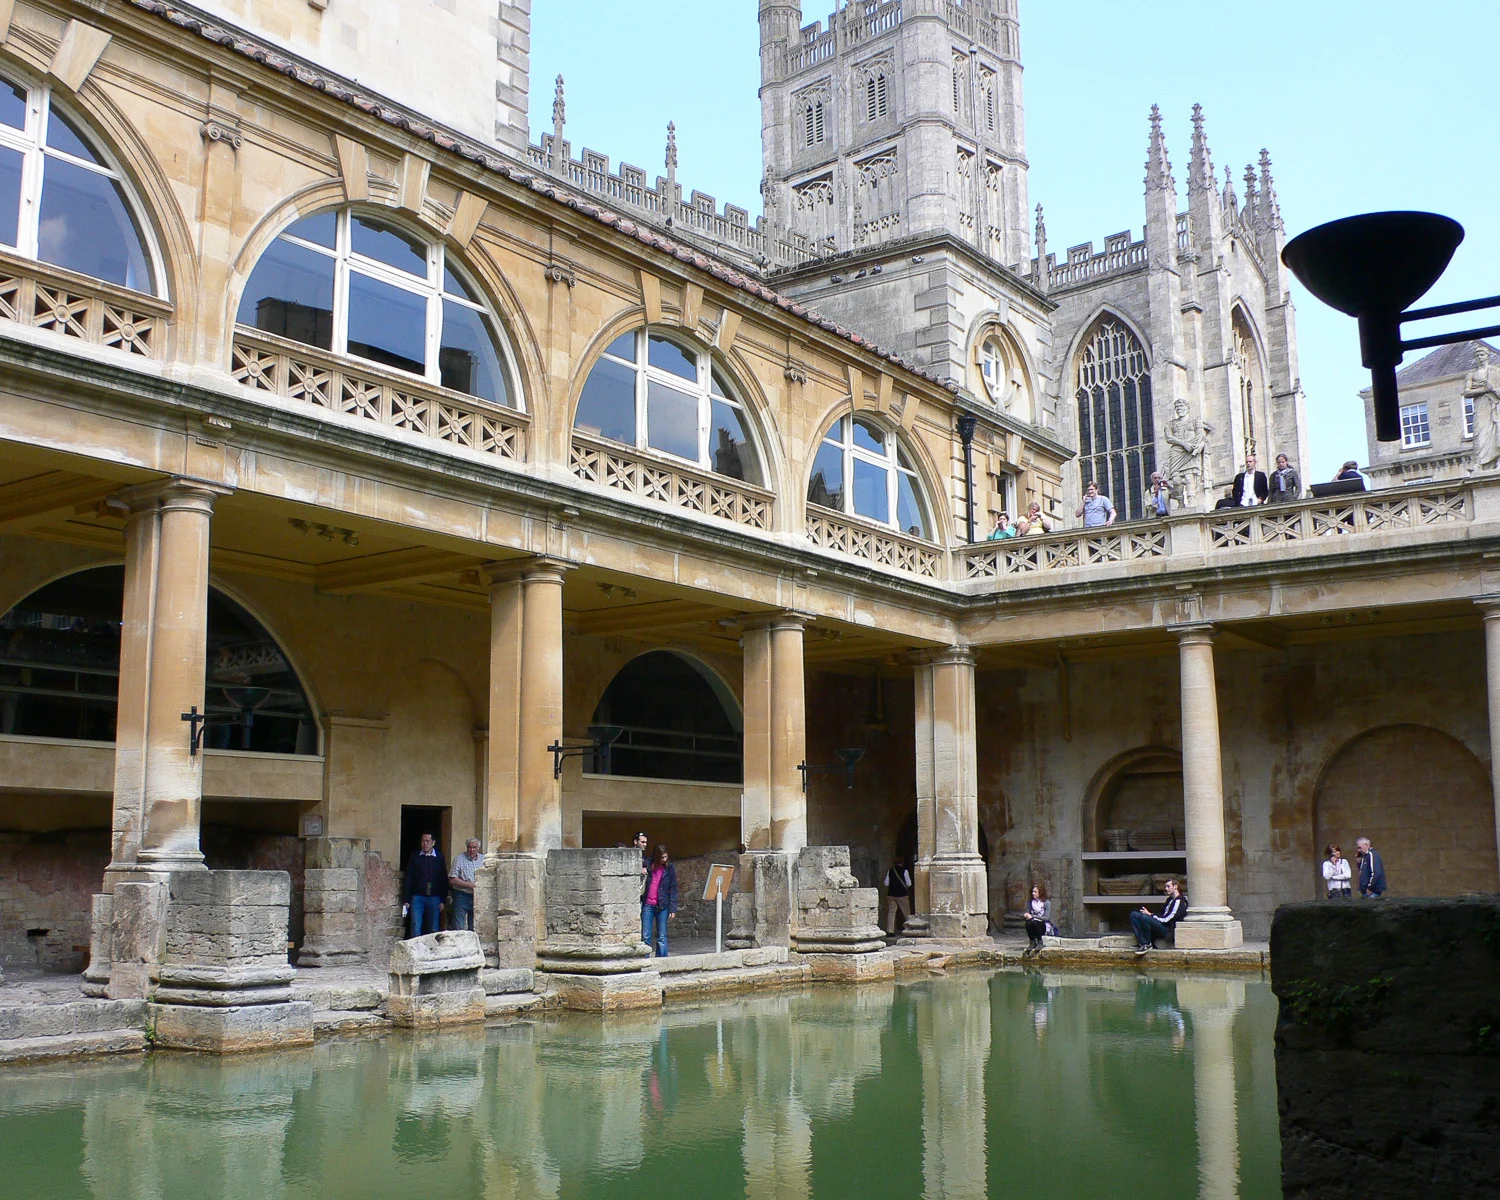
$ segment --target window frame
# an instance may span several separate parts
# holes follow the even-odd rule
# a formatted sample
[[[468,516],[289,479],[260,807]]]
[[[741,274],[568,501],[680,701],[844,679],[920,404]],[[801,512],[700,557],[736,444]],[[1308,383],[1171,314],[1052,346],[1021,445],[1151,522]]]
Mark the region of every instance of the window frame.
[[[1401,429],[1401,446],[1403,450],[1428,448],[1432,445],[1430,417],[1426,401],[1415,401],[1400,407],[1399,414]],[[1412,435],[1419,430],[1425,435],[1419,441]],[[1420,410],[1419,417],[1416,410]],[[1408,413],[1412,414],[1409,420]]]
[[[1476,423],[1476,418],[1474,402],[1474,397],[1466,395],[1463,399],[1464,429],[1463,440],[1471,440],[1475,437]]]
[[[815,99],[807,102],[803,110],[803,148],[813,148],[826,142],[826,114],[825,105],[822,99]]]
[[[267,243],[250,271],[236,307],[236,325],[260,335],[270,332],[238,320],[238,313],[260,260],[278,241],[332,260],[334,268],[330,344],[326,352],[348,359],[517,412],[525,411],[510,346],[503,334],[503,324],[485,298],[485,290],[476,284],[473,272],[438,239],[411,227],[383,210],[355,204],[348,204],[298,215]],[[369,279],[423,299],[425,308],[424,371],[420,374],[349,350],[349,289],[352,276]],[[480,314],[498,356],[505,398],[493,399],[443,385],[440,356],[445,316],[442,308],[447,301]],[[356,217],[368,218],[373,225],[394,230],[425,247],[425,278],[353,250],[353,222]],[[292,232],[304,220],[332,212],[335,216],[335,244],[332,248]],[[446,290],[445,275],[450,272],[480,300]],[[319,349],[315,344],[289,339]]]
[[[680,462],[722,478],[735,480],[753,487],[767,488],[767,460],[747,403],[740,399],[726,372],[720,369],[712,353],[652,325],[643,325],[612,336],[601,353],[594,359],[584,380],[584,389],[595,370],[605,361],[633,372],[635,443],[625,443],[578,427],[578,406],[582,401],[582,390],[574,410],[572,431],[630,447],[636,451]],[[691,392],[698,401],[698,459],[690,459],[650,444],[650,384],[654,382],[678,392]],[[712,455],[712,415],[714,401],[723,402],[738,413],[745,436],[754,453],[761,479],[741,479],[715,470]],[[654,336],[695,359],[696,378],[692,381],[649,362],[650,341]],[[626,335],[635,338],[636,361],[630,362],[609,352]]]
[[[889,85],[886,73],[882,70],[873,72],[867,75],[865,85],[865,97],[866,123],[875,123],[889,116]]]
[[[809,504],[885,528],[904,536],[928,542],[936,542],[934,532],[935,518],[920,476],[915,467],[901,464],[903,457],[911,461],[895,430],[874,420],[866,413],[846,413],[835,420],[820,438],[812,456],[806,492]],[[837,447],[841,453],[842,487],[842,507],[834,508],[812,501],[810,496],[817,455],[826,446]],[[883,469],[886,474],[886,499],[889,516],[885,521],[855,509],[855,462],[860,462]],[[919,533],[911,534],[899,522],[900,478],[908,477],[922,521]],[[857,444],[854,433],[856,423],[878,433],[887,446],[883,454],[869,450]]]
[[[28,76],[13,72],[8,63],[0,71],[0,83],[26,92],[24,129],[0,123],[0,147],[21,153],[22,162],[16,246],[0,244],[0,248],[45,267],[100,280],[103,284],[159,299],[165,299],[165,268],[147,213],[121,164],[94,128],[94,123],[65,102],[59,106],[53,87],[44,82],[33,82]],[[150,278],[146,289],[137,288],[40,258],[41,203],[45,178],[45,160],[49,157],[114,182],[136,236]],[[91,162],[46,143],[54,108],[58,109],[99,161]]]

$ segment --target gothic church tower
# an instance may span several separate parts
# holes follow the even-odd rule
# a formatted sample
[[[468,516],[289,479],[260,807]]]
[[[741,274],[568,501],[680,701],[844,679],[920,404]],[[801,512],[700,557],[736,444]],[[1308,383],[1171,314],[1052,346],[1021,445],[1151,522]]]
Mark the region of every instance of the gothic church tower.
[[[1017,0],[859,0],[832,13],[826,21],[803,26],[800,0],[761,0],[762,132],[765,200],[780,226],[819,257],[869,248],[893,240],[952,233],[987,257],[1010,268],[1030,259]]]

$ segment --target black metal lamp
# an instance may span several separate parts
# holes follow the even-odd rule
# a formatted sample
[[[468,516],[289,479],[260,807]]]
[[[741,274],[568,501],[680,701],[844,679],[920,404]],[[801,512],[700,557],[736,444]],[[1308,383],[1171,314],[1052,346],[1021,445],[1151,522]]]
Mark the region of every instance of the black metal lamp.
[[[1404,323],[1500,307],[1500,296],[1416,310],[1407,309],[1438,281],[1465,235],[1462,226],[1451,218],[1427,212],[1398,211],[1359,215],[1324,224],[1299,235],[1285,246],[1281,259],[1317,299],[1358,319],[1363,364],[1371,370],[1373,403],[1378,441],[1397,441],[1401,437],[1396,369],[1406,352],[1500,334],[1500,325],[1404,341],[1400,331]]]
[[[605,764],[605,774],[608,769],[607,765],[609,748],[624,732],[622,727],[610,725],[591,725],[586,728],[592,740],[568,746],[559,741],[551,744],[547,749],[554,755],[554,780],[561,777],[563,761],[568,757],[579,756],[592,752],[596,757],[596,763],[602,759]]]
[[[797,766],[802,775],[802,790],[807,792],[809,775],[844,772],[846,777],[846,787],[852,790],[854,786],[854,767],[862,758],[866,752],[864,748],[845,748],[834,751],[840,761],[833,764],[809,764],[805,760]]]

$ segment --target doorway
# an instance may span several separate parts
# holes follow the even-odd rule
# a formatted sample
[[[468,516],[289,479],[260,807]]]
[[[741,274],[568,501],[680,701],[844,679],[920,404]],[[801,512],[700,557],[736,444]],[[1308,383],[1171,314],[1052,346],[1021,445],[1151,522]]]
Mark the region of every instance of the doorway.
[[[451,807],[403,805],[401,811],[400,843],[398,868],[404,871],[411,857],[420,847],[420,839],[423,833],[433,834],[438,849],[443,855],[446,862],[451,862]]]

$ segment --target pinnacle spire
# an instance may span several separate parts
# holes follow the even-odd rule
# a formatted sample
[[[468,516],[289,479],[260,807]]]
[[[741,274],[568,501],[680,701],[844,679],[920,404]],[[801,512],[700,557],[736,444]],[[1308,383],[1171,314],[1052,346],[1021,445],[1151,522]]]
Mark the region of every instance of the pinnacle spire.
[[[560,73],[556,78],[554,100],[552,110],[554,126],[560,130],[565,123],[566,107],[564,88],[564,76]]]
[[[1260,176],[1260,191],[1263,216],[1268,225],[1280,228],[1281,218],[1271,168],[1271,160],[1268,150],[1263,148],[1260,152],[1259,160]]]
[[[1190,191],[1199,190],[1216,191],[1216,174],[1205,130],[1205,120],[1202,105],[1195,103],[1192,110],[1193,136],[1188,187]]]
[[[1168,157],[1162,125],[1161,111],[1158,105],[1153,104],[1150,115],[1150,138],[1146,177],[1145,182],[1148,189],[1175,190],[1175,181],[1172,175],[1172,168]]]
[[[1245,189],[1243,205],[1243,213],[1248,223],[1254,224],[1259,218],[1258,210],[1260,201],[1257,190],[1257,177],[1253,164],[1247,164],[1244,174]]]
[[[677,143],[675,122],[669,122],[667,129],[667,138],[665,164],[669,171],[674,173],[678,163]]]
[[[1035,229],[1036,264],[1034,272],[1034,282],[1042,291],[1046,291],[1049,280],[1049,272],[1047,260],[1047,233],[1042,205],[1038,203],[1035,210],[1036,214]]]

